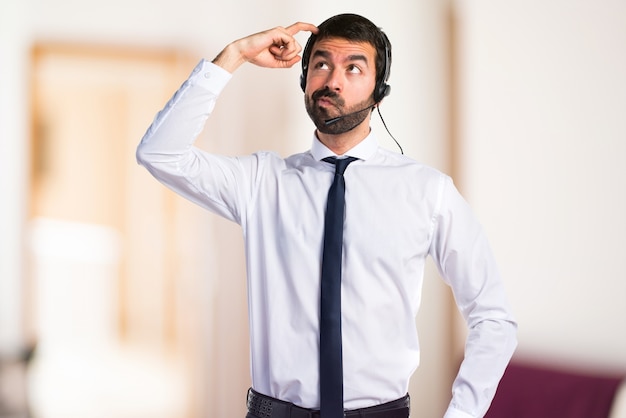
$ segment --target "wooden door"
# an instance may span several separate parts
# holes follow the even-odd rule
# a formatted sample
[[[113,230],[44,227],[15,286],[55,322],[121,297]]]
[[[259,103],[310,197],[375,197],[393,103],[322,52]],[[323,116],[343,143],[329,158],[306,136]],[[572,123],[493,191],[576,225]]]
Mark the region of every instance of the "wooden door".
[[[87,366],[86,374],[100,370],[100,376],[90,377],[82,389],[91,391],[84,399],[101,395],[111,388],[100,378],[112,369],[125,370],[127,382],[146,387],[145,398],[151,398],[152,406],[135,396],[131,402],[121,393],[114,392],[120,405],[109,402],[108,416],[189,416],[190,407],[181,387],[160,387],[154,382],[189,382],[188,377],[180,367],[182,354],[178,329],[175,272],[176,260],[174,224],[175,206],[173,194],[156,182],[135,162],[135,148],[156,113],[192,67],[189,61],[170,51],[151,51],[63,45],[39,45],[33,51],[32,82],[33,130],[30,220],[31,280],[29,303],[34,334],[39,344],[39,379],[35,391],[42,417],[71,416],[72,410],[79,416],[93,416],[93,409],[86,412],[75,405],[71,408],[52,396],[56,385],[45,379],[63,367],[67,385],[79,384],[79,379],[72,380],[71,370],[77,359],[82,359]],[[162,410],[156,414],[151,408],[156,403]],[[131,353],[142,353],[135,362]],[[155,396],[161,390],[167,398]],[[130,371],[123,368],[123,364],[131,365]]]

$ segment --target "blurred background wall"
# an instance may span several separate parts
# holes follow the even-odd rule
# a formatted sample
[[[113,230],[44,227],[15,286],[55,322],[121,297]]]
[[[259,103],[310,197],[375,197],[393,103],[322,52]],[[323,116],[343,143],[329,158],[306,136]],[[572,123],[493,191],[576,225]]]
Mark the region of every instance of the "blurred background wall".
[[[206,213],[164,190],[134,163],[134,148],[155,114],[202,56],[211,59],[226,43],[253,32],[299,20],[318,23],[333,14],[350,11],[366,15],[385,30],[393,43],[392,93],[381,108],[387,124],[408,155],[451,174],[487,229],[520,325],[518,357],[598,370],[625,370],[626,266],[626,168],[622,162],[626,154],[626,3],[620,0],[400,1],[299,2],[272,0],[267,2],[143,1],[7,0],[0,4],[0,357],[11,359],[36,340],[37,350],[26,386],[34,416],[185,417],[244,415],[244,393],[249,384],[243,248],[238,227]],[[199,146],[231,155],[269,148],[285,155],[307,148],[313,128],[305,113],[298,84],[299,69],[274,71],[243,66],[225,91]],[[448,291],[429,264],[423,306],[417,319],[423,350],[422,363],[410,385],[416,416],[436,417],[445,410],[454,373],[460,359],[464,331]],[[385,148],[395,147],[375,116],[374,125]]]

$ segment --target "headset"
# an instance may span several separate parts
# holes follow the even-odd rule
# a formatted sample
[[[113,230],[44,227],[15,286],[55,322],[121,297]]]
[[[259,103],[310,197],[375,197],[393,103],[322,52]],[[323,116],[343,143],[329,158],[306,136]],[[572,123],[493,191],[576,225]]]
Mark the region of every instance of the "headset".
[[[391,45],[387,36],[383,31],[379,29],[379,34],[385,49],[383,78],[378,78],[378,68],[376,83],[374,90],[373,97],[375,104],[380,103],[384,98],[390,94],[391,90],[391,86],[387,82],[390,75],[391,61]],[[312,33],[308,40],[302,55],[302,73],[300,77],[300,85],[304,93],[306,87],[306,83],[309,61],[313,46],[318,36]]]

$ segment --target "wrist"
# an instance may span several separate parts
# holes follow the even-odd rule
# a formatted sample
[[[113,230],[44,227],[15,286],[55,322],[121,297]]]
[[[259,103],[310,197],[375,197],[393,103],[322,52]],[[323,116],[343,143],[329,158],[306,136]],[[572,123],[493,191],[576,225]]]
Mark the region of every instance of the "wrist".
[[[244,63],[247,61],[240,52],[237,47],[235,41],[226,46],[212,61],[212,63],[222,68],[230,73],[232,73]]]

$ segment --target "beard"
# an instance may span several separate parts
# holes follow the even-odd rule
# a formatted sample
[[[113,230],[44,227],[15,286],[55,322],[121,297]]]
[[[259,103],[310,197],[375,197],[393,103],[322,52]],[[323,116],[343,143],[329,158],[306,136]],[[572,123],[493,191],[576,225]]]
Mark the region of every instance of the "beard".
[[[344,100],[336,93],[325,87],[325,88],[314,92],[310,97],[305,95],[305,106],[308,114],[319,132],[326,134],[338,135],[350,131],[363,122],[367,117],[369,112],[374,105],[372,97],[349,108],[346,108]],[[322,97],[328,98],[339,111],[339,115],[331,115],[328,108],[319,106],[315,103]],[[334,123],[326,124],[324,121],[339,117]]]

